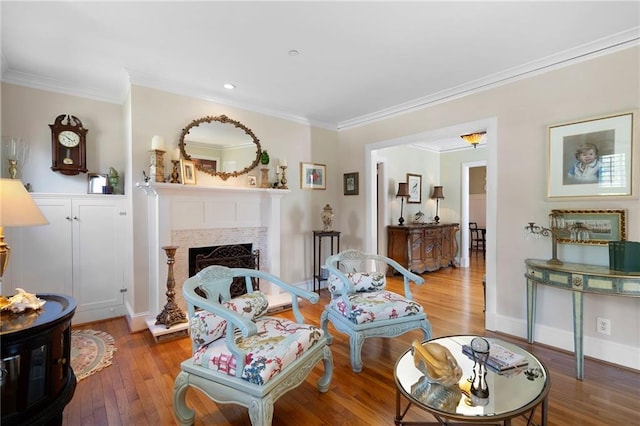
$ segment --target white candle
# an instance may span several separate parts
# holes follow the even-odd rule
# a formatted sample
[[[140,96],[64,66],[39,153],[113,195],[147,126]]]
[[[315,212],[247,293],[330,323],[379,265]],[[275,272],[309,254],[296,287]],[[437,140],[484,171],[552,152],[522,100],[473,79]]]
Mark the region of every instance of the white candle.
[[[181,152],[179,147],[176,147],[174,151],[173,160],[179,160],[181,156]]]
[[[164,142],[164,138],[160,136],[153,136],[152,141],[151,149],[154,150],[163,150],[165,149]]]
[[[285,159],[281,159],[280,162],[280,166],[283,167],[287,167],[287,160]]]

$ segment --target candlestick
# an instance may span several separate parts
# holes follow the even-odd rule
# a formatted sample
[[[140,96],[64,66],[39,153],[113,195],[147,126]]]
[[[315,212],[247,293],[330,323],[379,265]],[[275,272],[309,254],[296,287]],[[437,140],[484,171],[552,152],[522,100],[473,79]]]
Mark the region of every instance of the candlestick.
[[[282,169],[282,177],[280,181],[281,185],[280,188],[283,189],[288,189],[287,185],[286,172],[287,167],[286,164],[286,160],[284,160],[284,166],[281,162],[280,168]]]
[[[171,160],[173,164],[173,168],[172,170],[170,183],[180,183],[179,179],[179,175],[178,168],[179,160]]]
[[[285,159],[281,159],[280,162],[280,167],[285,167],[286,169],[287,165],[287,160]]]
[[[156,317],[155,325],[164,324],[167,329],[175,324],[187,322],[186,314],[179,308],[175,302],[175,282],[173,269],[173,265],[175,262],[175,254],[178,247],[176,246],[163,246],[162,249],[165,250],[167,257],[168,270],[167,283],[167,292],[166,290],[167,301],[162,312]]]
[[[261,170],[261,178],[260,187],[263,188],[268,188],[270,187],[269,178],[269,167],[262,167]]]

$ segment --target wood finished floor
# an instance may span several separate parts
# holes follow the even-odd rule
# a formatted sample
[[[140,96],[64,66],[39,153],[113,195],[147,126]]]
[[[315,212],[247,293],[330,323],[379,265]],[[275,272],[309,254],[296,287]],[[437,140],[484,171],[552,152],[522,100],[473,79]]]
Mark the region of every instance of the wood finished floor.
[[[424,275],[427,284],[414,291],[415,300],[423,304],[433,328],[434,337],[458,334],[488,335],[516,343],[536,355],[549,368],[552,385],[549,397],[549,425],[617,426],[640,425],[640,372],[589,359],[585,360],[585,379],[581,381],[574,379],[574,354],[552,349],[538,344],[530,345],[523,340],[484,331],[482,283],[484,262],[481,256],[472,256],[472,268],[459,269],[449,268]],[[172,394],[174,377],[178,374],[180,362],[190,356],[190,342],[188,337],[156,344],[148,331],[130,334],[123,317],[98,323],[81,325],[73,328],[89,328],[108,332],[115,338],[117,350],[110,367],[78,383],[74,397],[65,410],[63,424],[71,426],[82,425],[175,425]],[[352,373],[349,362],[348,339],[330,326],[335,341],[331,345],[335,366],[330,392],[321,395],[314,386],[322,371],[322,364],[318,365],[303,384],[281,397],[275,404],[273,425],[392,425],[395,414],[395,391],[393,368],[396,360],[409,346],[412,340],[422,336],[417,330],[394,339],[375,338],[366,340],[363,349],[364,371],[359,374]],[[190,389],[186,400],[196,412],[196,425],[250,425],[247,409],[233,404],[217,405],[197,390]],[[328,295],[324,292],[318,305],[302,304],[302,310],[309,322],[317,325]],[[427,413],[412,407],[406,420],[434,420]],[[399,289],[398,280],[390,280],[390,289]],[[513,425],[526,425],[524,419],[515,419]],[[539,422],[539,411],[534,419]]]

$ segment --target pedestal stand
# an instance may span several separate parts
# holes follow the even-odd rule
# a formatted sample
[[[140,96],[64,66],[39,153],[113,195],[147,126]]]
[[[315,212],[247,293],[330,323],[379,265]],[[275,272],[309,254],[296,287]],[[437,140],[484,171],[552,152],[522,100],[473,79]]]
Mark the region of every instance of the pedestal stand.
[[[263,188],[269,188],[270,186],[269,179],[268,174],[269,176],[269,169],[268,167],[265,167],[261,168],[261,178],[260,187]]]
[[[164,171],[164,158],[165,150],[160,150],[155,149],[150,151],[151,155],[150,162],[150,170],[149,168],[151,178],[156,182],[166,182]]]
[[[175,254],[178,247],[176,246],[163,246],[167,256],[168,271],[167,282],[167,292],[165,293],[167,297],[167,301],[162,312],[156,317],[155,325],[164,324],[167,329],[176,324],[187,322],[186,314],[179,308],[175,302],[175,282],[173,270],[173,265],[175,262]]]

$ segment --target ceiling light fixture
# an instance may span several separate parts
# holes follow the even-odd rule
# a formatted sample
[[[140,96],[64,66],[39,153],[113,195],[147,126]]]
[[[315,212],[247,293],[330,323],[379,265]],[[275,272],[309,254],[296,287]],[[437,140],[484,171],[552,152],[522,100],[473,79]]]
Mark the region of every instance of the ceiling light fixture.
[[[234,84],[228,83],[226,83],[222,86],[226,89],[231,90],[235,88],[236,86]]]
[[[297,56],[301,53],[298,50],[292,49],[288,51],[288,55],[291,56]]]
[[[475,148],[485,137],[486,136],[486,132],[479,132],[475,133],[463,135],[461,137],[464,141],[470,144]]]

